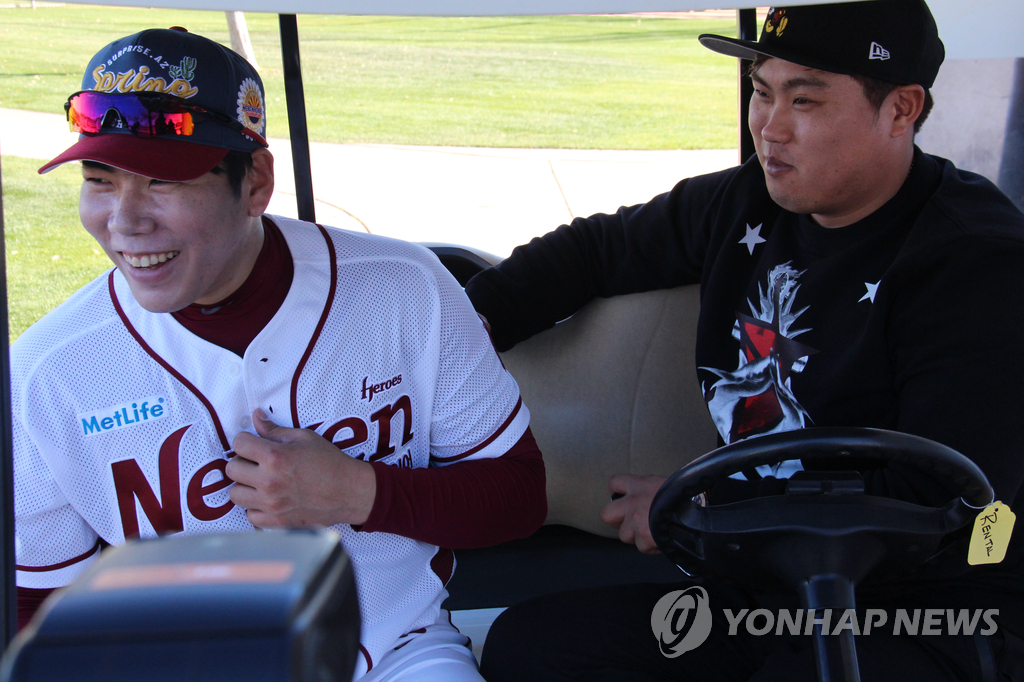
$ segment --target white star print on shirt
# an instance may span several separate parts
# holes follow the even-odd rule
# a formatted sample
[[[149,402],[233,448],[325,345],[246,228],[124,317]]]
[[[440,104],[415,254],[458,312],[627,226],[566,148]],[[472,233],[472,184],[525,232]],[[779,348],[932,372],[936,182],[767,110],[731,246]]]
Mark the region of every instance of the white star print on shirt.
[[[876,291],[880,283],[880,281],[873,284],[865,282],[866,289],[866,293],[860,298],[858,302],[869,300],[873,303],[875,299]]]
[[[760,224],[753,228],[751,228],[748,223],[746,226],[746,235],[738,243],[746,245],[749,251],[750,255],[752,255],[756,245],[760,243],[764,243],[766,240],[760,236],[760,231],[763,224]]]

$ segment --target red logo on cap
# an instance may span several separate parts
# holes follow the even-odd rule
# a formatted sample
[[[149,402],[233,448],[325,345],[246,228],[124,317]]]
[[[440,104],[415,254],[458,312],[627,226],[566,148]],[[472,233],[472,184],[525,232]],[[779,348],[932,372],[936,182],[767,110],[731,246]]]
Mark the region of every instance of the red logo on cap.
[[[785,9],[775,10],[773,7],[766,18],[764,28],[764,32],[769,34],[775,32],[776,36],[781,37],[784,30],[788,23]]]

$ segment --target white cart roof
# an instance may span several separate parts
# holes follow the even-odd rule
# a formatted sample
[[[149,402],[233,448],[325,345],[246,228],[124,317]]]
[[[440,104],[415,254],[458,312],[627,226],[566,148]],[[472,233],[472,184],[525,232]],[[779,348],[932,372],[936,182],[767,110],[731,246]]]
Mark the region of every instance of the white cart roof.
[[[518,15],[603,14],[751,8],[757,5],[749,2],[733,5],[695,0],[101,0],[103,5],[301,14],[390,15],[403,16],[495,16]],[[1024,2],[1016,0],[928,0],[947,50],[947,59],[966,59],[1024,57]],[[786,6],[814,4],[812,0],[782,0]]]

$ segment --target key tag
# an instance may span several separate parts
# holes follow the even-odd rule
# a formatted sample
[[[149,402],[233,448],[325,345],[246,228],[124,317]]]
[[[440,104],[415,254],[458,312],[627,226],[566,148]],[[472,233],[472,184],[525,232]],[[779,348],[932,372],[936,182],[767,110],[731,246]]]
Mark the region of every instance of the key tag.
[[[1006,504],[997,501],[987,507],[976,517],[968,551],[968,563],[972,565],[1000,563],[1004,558],[1007,550],[1015,520],[1015,515]]]

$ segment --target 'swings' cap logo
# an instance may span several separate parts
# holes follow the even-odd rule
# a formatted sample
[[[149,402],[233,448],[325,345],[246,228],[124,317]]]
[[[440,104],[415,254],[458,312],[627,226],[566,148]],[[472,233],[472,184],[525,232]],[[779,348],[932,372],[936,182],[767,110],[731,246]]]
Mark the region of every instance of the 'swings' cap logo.
[[[890,59],[890,52],[876,42],[872,42],[870,47],[869,60],[886,60]]]
[[[256,81],[247,77],[242,83],[239,90],[237,104],[238,119],[244,126],[257,133],[262,135],[265,122],[265,114],[263,96]]]
[[[788,20],[785,9],[778,9],[772,8],[767,15],[764,27],[764,32],[770,34],[774,32],[777,37],[781,37],[784,30],[788,24]]]
[[[200,91],[191,82],[195,75],[197,60],[191,57],[183,57],[179,66],[169,64],[162,56],[152,53],[149,48],[137,44],[124,47],[96,66],[91,73],[95,83],[93,89],[97,91],[120,93],[143,92],[155,92],[169,94],[185,99],[193,98]],[[138,61],[152,60],[152,67],[166,72],[171,80],[163,77],[151,75],[151,69],[149,65],[133,62],[133,66],[123,71],[106,71],[107,67],[113,67],[116,61],[126,56],[128,60],[135,56]]]

